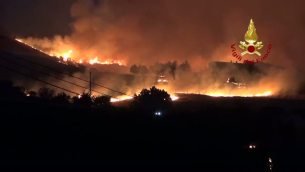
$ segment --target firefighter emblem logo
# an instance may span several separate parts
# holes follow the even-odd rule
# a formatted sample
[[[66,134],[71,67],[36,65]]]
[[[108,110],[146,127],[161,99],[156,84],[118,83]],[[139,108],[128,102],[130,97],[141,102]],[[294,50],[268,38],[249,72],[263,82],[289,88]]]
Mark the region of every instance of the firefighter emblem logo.
[[[263,48],[263,44],[262,42],[258,42],[258,35],[257,35],[255,26],[253,20],[251,19],[249,24],[248,29],[245,35],[245,41],[240,41],[239,47],[244,51],[240,54],[243,56],[246,54],[251,54],[249,55],[255,54],[259,56],[261,56],[261,53],[258,51]]]
[[[231,46],[232,52],[233,57],[234,57],[240,61],[243,61],[243,63],[251,63],[251,64],[260,62],[264,61],[270,54],[272,47],[271,43],[270,45],[269,43],[266,49],[266,52],[263,56],[260,51],[262,50],[264,46],[262,41],[259,41],[256,29],[254,23],[255,22],[251,19],[249,24],[248,29],[245,34],[244,39],[246,41],[240,41],[238,46],[241,50],[241,52],[235,48],[236,44],[232,44]]]

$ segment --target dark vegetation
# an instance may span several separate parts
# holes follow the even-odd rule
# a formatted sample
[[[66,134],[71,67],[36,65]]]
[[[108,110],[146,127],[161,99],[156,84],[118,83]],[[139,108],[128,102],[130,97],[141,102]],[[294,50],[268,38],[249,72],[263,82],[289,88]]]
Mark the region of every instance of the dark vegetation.
[[[179,64],[178,65],[177,61],[170,61],[166,63],[157,63],[151,66],[139,65],[137,65],[135,64],[130,67],[130,72],[134,74],[142,74],[142,75],[150,73],[150,74],[154,74],[158,75],[163,74],[167,74],[173,78],[174,79],[176,78],[176,74],[178,71],[183,72],[191,72],[191,67],[188,61],[184,61],[183,63]]]
[[[274,171],[304,171],[305,119],[305,113],[304,100],[277,98],[213,98],[197,95],[180,95],[181,99],[177,102],[171,102],[166,92],[155,88],[145,89],[136,97],[129,107],[113,107],[109,102],[110,98],[104,96],[93,98],[88,94],[84,93],[80,98],[70,96],[64,93],[57,94],[49,88],[42,88],[36,93],[14,86],[9,82],[1,81],[0,86],[0,93],[1,159],[1,167],[8,167],[12,171],[24,171],[35,169],[41,171],[58,171],[58,169],[73,171],[185,171],[268,171],[268,157],[272,158]],[[162,116],[155,116],[154,110],[163,111]],[[256,145],[256,149],[248,149],[251,144]]]
[[[13,86],[12,82],[8,81],[0,81],[0,101],[4,101],[20,103],[42,103],[51,105],[68,106],[80,107],[89,108],[106,108],[110,107],[110,98],[112,97],[106,96],[95,96],[97,97],[92,96],[88,93],[84,93],[80,95],[71,97],[70,95],[63,92],[58,94],[53,90],[49,88],[44,87],[39,89],[38,92],[32,91],[28,91],[24,88]]]
[[[159,111],[166,112],[170,107],[172,103],[170,96],[166,91],[157,89],[156,87],[153,87],[148,90],[149,89],[143,89],[140,93],[140,94],[135,96],[133,102],[134,107],[138,109],[143,111],[147,111],[153,114],[153,112]]]

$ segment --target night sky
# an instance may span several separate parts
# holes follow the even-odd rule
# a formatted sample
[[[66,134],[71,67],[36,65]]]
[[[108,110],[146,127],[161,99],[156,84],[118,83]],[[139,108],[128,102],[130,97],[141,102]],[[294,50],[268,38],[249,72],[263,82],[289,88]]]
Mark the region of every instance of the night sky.
[[[55,34],[66,34],[70,33],[71,28],[68,23],[71,23],[70,10],[72,3],[76,0],[1,0],[0,11],[0,28],[11,34],[22,36],[52,36]]]

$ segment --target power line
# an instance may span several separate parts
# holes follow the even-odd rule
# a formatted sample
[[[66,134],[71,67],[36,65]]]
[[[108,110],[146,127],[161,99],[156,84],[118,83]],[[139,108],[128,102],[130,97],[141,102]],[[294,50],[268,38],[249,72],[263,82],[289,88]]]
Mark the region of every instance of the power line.
[[[52,75],[44,71],[38,71],[42,73],[43,73],[48,76],[52,77],[56,79],[72,85],[85,89],[86,89],[88,88],[74,83],[70,81],[63,79],[61,79],[61,78],[54,75]],[[27,66],[23,65],[13,61],[13,60],[10,59],[10,60],[6,58],[2,58],[2,59],[7,61],[11,63],[13,63],[26,69],[27,69],[31,70],[32,68],[31,69]],[[95,90],[92,90],[92,91],[102,95],[108,96],[110,95],[105,94]],[[37,71],[39,70],[35,69],[33,69]]]
[[[28,62],[32,64],[37,65],[41,67],[45,68],[56,73],[64,74],[70,77],[75,78],[82,81],[89,83],[91,82],[89,81],[84,79],[76,76],[65,73],[62,72],[54,69],[42,64],[26,59],[23,57],[19,58],[24,61]],[[129,96],[129,95],[123,92],[119,91],[113,89],[102,85],[97,83],[92,82],[92,85],[95,85],[100,87],[111,91],[114,92],[118,93],[122,95],[126,95]]]
[[[65,91],[76,95],[80,95],[79,93],[72,91],[62,87],[56,85],[40,79],[29,75],[23,73],[15,70],[11,68],[4,66],[0,64],[0,68],[1,67],[5,69],[14,73],[16,73],[23,76],[30,78],[31,78],[38,81],[54,87]]]

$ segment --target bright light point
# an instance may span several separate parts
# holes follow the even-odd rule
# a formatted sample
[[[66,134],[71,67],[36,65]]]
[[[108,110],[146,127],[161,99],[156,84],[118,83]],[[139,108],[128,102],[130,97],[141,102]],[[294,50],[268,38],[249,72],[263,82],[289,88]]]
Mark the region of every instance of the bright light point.
[[[21,43],[22,43],[24,42],[20,39],[14,39],[17,41]]]
[[[250,144],[249,147],[249,149],[256,149],[256,145],[252,144]]]
[[[82,96],[83,95],[78,95],[79,100]]]
[[[162,116],[162,112],[158,111],[157,110],[154,114],[156,115],[154,116]]]
[[[174,95],[171,95],[170,97],[172,101],[175,101],[179,99],[180,98]]]
[[[271,172],[273,167],[272,158],[271,157],[268,158],[269,164],[269,169]]]
[[[70,50],[62,54],[63,60],[65,61],[69,61],[67,60],[71,58],[71,56],[72,52],[73,54],[73,50]]]

